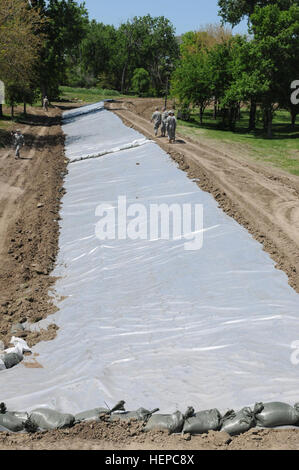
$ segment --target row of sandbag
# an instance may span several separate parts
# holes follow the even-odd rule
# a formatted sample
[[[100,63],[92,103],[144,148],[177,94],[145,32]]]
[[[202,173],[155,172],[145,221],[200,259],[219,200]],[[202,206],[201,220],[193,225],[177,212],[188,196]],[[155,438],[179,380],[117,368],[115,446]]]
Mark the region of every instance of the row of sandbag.
[[[13,336],[10,342],[13,346],[7,349],[4,349],[4,345],[2,341],[0,343],[0,371],[12,368],[23,360],[24,354],[26,352],[32,352],[25,340],[24,339]]]
[[[184,414],[179,411],[169,414],[157,414],[158,408],[151,411],[141,408],[135,411],[125,411],[124,406],[125,402],[121,401],[113,409],[103,408],[97,408],[80,413],[76,415],[64,414],[48,408],[39,408],[28,413],[7,411],[5,404],[0,403],[0,431],[20,432],[24,431],[32,432],[71,427],[77,423],[89,421],[99,421],[104,418],[109,421],[120,420],[129,420],[133,419],[143,422],[143,431],[164,429],[170,433],[189,433],[193,435],[202,434],[211,431],[225,431],[232,436],[243,433],[254,427],[272,428],[282,426],[299,426],[299,403],[292,406],[282,402],[258,403],[252,408],[246,407],[237,412],[231,410],[223,415],[216,409],[206,410],[197,412],[190,406]]]

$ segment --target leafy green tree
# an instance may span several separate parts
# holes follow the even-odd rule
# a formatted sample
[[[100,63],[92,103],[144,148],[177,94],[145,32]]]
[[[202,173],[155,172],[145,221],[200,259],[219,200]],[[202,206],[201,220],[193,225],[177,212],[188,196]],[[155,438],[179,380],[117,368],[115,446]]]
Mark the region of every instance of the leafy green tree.
[[[252,25],[250,31],[254,34],[254,38],[252,42],[252,52],[255,58],[255,69],[259,75],[260,86],[263,87],[263,91],[260,102],[263,111],[265,128],[267,132],[268,137],[272,138],[272,124],[274,113],[281,103],[285,103],[287,93],[290,97],[290,83],[295,79],[298,72],[299,36],[299,5],[293,5],[287,10],[282,10],[276,5],[270,5],[263,8],[256,8],[254,13],[251,17],[251,21]]]
[[[202,125],[204,112],[206,107],[212,99],[213,95],[211,84],[211,74],[208,62],[208,57],[204,50],[201,50],[196,53],[190,53],[185,55],[181,62],[172,75],[172,86],[171,90],[172,94],[178,97],[181,103],[200,107],[200,122]]]
[[[163,17],[153,17],[148,15],[141,17],[135,17],[131,20],[121,24],[118,30],[117,51],[116,57],[121,68],[121,91],[124,92],[129,88],[135,68],[144,68],[150,75],[152,86],[156,89],[157,93],[161,93],[165,86],[169,69],[169,64],[178,59],[179,53],[179,46],[174,33],[174,29],[169,20]]]
[[[18,102],[16,98],[21,99],[19,91],[22,89],[34,88],[34,69],[43,38],[40,33],[42,27],[44,23],[39,10],[34,8],[29,7],[27,0],[1,0],[0,9],[0,67],[1,79],[6,85],[6,94],[8,101],[13,106]],[[0,116],[2,116],[2,105],[0,105]]]
[[[148,92],[150,84],[150,76],[147,70],[146,70],[142,68],[136,68],[134,72],[132,79],[132,87],[133,91],[137,92],[139,96],[141,96],[147,92]]]
[[[74,0],[31,0],[32,5],[40,7],[43,14],[47,20],[43,32],[46,38],[40,56],[39,65],[36,72],[39,76],[41,91],[42,95],[47,95],[51,98],[57,97],[59,85],[65,81],[67,65],[67,57],[78,52],[78,47],[82,40],[85,36],[88,25],[88,14],[84,3],[79,4]]]
[[[244,17],[250,17],[254,12],[255,6],[264,7],[270,5],[277,5],[281,9],[289,9],[293,4],[297,4],[299,0],[218,0],[219,14],[222,18],[223,22],[228,23],[235,27]]]
[[[80,77],[81,75],[82,85],[86,79],[86,74],[90,74],[97,83],[99,77],[105,75],[110,77],[110,81],[114,84],[114,75],[113,75],[115,67],[113,60],[115,53],[115,46],[117,35],[116,29],[112,26],[101,23],[98,23],[94,20],[92,20],[87,28],[85,37],[82,41],[79,47],[79,52],[73,62],[73,66],[78,64]]]

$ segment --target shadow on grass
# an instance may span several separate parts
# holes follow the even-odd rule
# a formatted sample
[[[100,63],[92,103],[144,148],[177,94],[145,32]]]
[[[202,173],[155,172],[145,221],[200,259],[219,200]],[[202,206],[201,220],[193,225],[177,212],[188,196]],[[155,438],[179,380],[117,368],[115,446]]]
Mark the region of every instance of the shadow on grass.
[[[296,125],[294,129],[290,124],[274,123],[272,128],[273,132],[272,138],[270,139],[264,129],[258,127],[254,130],[249,131],[247,123],[243,125],[242,123],[243,119],[237,123],[236,128],[233,130],[229,129],[222,121],[218,120],[213,120],[207,116],[206,120],[201,124],[196,117],[191,117],[189,121],[178,120],[187,127],[195,129],[203,129],[217,132],[218,131],[226,132],[245,137],[248,136],[259,139],[272,140],[295,139],[299,138],[299,125]],[[288,121],[282,115],[282,120]]]

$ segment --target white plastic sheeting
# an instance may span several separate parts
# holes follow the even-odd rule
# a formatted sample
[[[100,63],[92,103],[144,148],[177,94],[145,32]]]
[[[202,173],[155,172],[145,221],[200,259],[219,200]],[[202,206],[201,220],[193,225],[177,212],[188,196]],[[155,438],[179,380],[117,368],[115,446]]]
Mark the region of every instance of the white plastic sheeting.
[[[119,126],[119,120],[111,119],[107,119],[107,113],[103,107],[103,102],[86,106],[69,111],[64,114],[64,131],[66,135],[66,155],[72,162],[84,159],[93,158],[123,150],[140,146],[148,142],[146,138],[140,135],[136,138],[136,132],[124,126]],[[80,127],[78,129],[78,123],[80,123]]]
[[[54,275],[62,277],[56,283],[57,296],[66,296],[54,318],[60,329],[55,341],[39,343],[34,349],[43,369],[27,369],[21,364],[12,369],[0,373],[0,397],[11,409],[28,410],[44,405],[61,411],[74,413],[107,403],[111,406],[121,399],[125,400],[127,409],[159,407],[165,413],[191,405],[197,410],[217,407],[220,411],[250,405],[256,401],[285,401],[292,404],[299,400],[299,366],[291,363],[292,341],[299,339],[299,315],[298,296],[288,284],[287,275],[274,268],[274,263],[247,231],[220,210],[211,195],[200,190],[156,144],[149,142],[142,146],[93,159],[70,164],[65,183],[66,193],[63,199],[59,256]],[[204,247],[198,251],[184,251],[184,240],[128,240],[100,241],[95,237],[96,207],[102,203],[116,204],[119,195],[126,195],[128,204],[138,201],[148,207],[150,203],[198,203],[204,205],[204,227],[213,229],[204,232]],[[128,144],[143,137],[123,125],[119,118],[105,110],[69,117],[63,129],[67,134],[67,156],[72,158],[82,153],[93,153]]]

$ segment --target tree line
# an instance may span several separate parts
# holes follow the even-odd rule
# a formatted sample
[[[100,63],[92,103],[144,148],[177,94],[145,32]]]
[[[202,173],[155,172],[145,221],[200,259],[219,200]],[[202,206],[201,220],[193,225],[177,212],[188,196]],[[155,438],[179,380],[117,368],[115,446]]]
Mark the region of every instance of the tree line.
[[[163,92],[174,63],[179,57],[179,48],[173,25],[164,17],[152,17],[148,15],[141,17],[135,17],[122,24],[117,28],[111,25],[106,25],[89,19],[85,4],[72,0],[0,0],[0,79],[5,82],[7,102],[13,107],[17,102],[32,103],[37,96],[47,96],[51,99],[59,97],[59,85],[82,86],[96,86],[116,89],[125,94],[133,88],[139,94],[148,93],[158,96]]]
[[[214,106],[214,118],[221,116],[224,125],[233,131],[240,116],[240,107],[247,104],[250,110],[249,115],[248,130],[255,130],[258,113],[261,113],[267,135],[272,137],[272,124],[275,111],[279,108],[288,109],[294,126],[299,108],[290,101],[290,83],[299,78],[299,0],[218,0],[219,12],[223,26],[210,26],[176,37],[174,27],[167,18],[147,15],[130,19],[116,27],[89,19],[85,4],[72,0],[0,0],[0,79],[5,83],[7,101],[13,110],[16,103],[30,104],[45,94],[52,100],[59,98],[59,86],[88,87],[94,86],[118,90],[123,93],[134,92],[141,96],[163,96],[170,87],[172,95],[178,98],[183,108],[198,107],[202,123],[207,106]],[[248,35],[233,35],[232,30],[223,25],[235,26],[246,17],[248,21]]]
[[[244,16],[248,18],[248,35],[232,35],[220,27],[217,36],[213,31],[208,42],[206,32],[202,31],[187,33],[182,37],[181,51],[181,59],[172,76],[172,92],[187,108],[191,105],[199,108],[201,123],[206,107],[214,103],[214,117],[222,116],[224,125],[233,131],[240,116],[240,106],[247,103],[250,110],[249,115],[248,130],[255,130],[258,109],[261,113],[265,131],[270,139],[272,135],[272,124],[275,111],[280,108],[290,111],[292,125],[294,128],[299,106],[291,103],[291,83],[299,77],[299,5],[297,0],[234,0],[219,0],[220,14],[224,22],[228,22],[233,26],[239,23]]]

